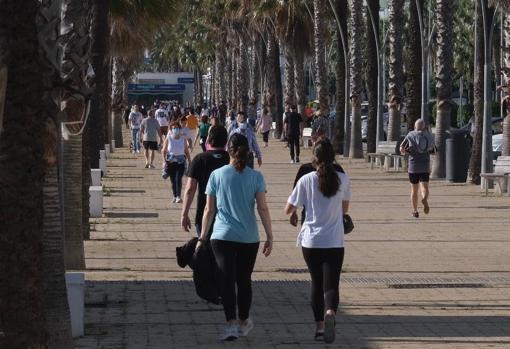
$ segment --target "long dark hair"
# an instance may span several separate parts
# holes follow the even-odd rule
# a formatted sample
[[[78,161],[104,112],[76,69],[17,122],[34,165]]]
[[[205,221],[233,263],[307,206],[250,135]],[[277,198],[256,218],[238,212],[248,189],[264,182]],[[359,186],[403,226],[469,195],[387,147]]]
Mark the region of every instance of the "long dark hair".
[[[243,134],[234,133],[230,138],[228,144],[228,151],[230,156],[233,161],[233,165],[237,171],[242,172],[247,165],[249,157],[249,144],[247,139]]]
[[[316,169],[319,180],[319,189],[325,197],[329,198],[336,195],[340,187],[340,180],[334,166],[335,158],[335,153],[332,145],[328,139],[321,139],[315,143],[313,150],[313,159],[312,161],[313,165]]]

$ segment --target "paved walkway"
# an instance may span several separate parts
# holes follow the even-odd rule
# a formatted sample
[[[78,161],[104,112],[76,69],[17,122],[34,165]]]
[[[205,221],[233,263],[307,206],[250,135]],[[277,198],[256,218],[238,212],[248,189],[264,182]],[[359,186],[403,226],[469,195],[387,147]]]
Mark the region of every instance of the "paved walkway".
[[[368,164],[360,160],[349,162],[341,158],[341,162],[352,179],[351,213],[356,225],[355,231],[347,237],[346,256],[341,286],[341,313],[338,317],[338,336],[334,348],[510,348],[510,197],[483,197],[478,187],[431,181],[431,214],[413,219],[408,201],[408,185],[405,173],[387,173],[369,169]],[[259,254],[254,274],[254,299],[252,315],[256,326],[248,338],[232,343],[220,343],[216,339],[224,320],[221,308],[206,304],[195,295],[189,269],[181,269],[176,265],[174,249],[192,236],[179,228],[180,204],[170,203],[169,182],[161,180],[159,160],[157,169],[145,169],[142,157],[130,154],[126,148],[117,150],[108,159],[108,173],[103,182],[107,193],[104,218],[92,220],[91,240],[86,243],[86,337],[76,340],[77,348],[215,348],[219,347],[288,348],[325,347],[312,339],[314,324],[309,302],[309,277],[299,249],[295,247],[296,229],[288,224],[283,209],[298,167],[291,163],[283,143],[271,140],[269,148],[264,149],[264,163],[261,170],[266,178],[275,238],[274,252],[268,259]],[[310,150],[303,150],[302,159],[310,159]]]

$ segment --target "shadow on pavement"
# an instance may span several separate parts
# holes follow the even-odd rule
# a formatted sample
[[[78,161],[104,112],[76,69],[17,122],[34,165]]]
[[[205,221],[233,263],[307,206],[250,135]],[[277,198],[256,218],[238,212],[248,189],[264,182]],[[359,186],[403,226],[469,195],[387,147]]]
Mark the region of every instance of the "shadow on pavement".
[[[254,281],[253,286],[253,303],[251,315],[256,325],[249,337],[240,339],[234,343],[221,343],[216,339],[224,324],[222,307],[208,304],[197,297],[192,281],[138,281],[100,282],[88,281],[86,287],[85,337],[76,341],[77,348],[220,348],[224,347],[295,348],[325,347],[324,343],[313,341],[314,325],[312,313],[309,303],[309,281]],[[431,316],[352,314],[341,309],[337,319],[337,339],[332,348],[380,348],[391,342],[392,346],[402,347],[440,345],[451,343],[491,343],[510,346],[510,316]],[[356,311],[361,314],[365,310],[361,308]]]

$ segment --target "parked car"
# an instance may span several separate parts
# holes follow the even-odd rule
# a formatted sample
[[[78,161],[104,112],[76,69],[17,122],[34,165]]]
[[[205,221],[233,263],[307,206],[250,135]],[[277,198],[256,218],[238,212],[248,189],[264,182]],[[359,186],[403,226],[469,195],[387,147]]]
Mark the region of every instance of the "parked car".
[[[492,134],[494,135],[501,134],[502,132],[503,117],[492,117],[491,123],[492,127]],[[461,127],[460,130],[469,130],[469,131],[472,137],[475,133],[475,129],[473,124],[474,120],[473,116],[465,126]]]
[[[492,136],[492,143],[493,155],[493,159],[495,159],[499,156],[501,155],[503,144],[503,135],[501,132],[500,134],[496,134]]]
[[[368,102],[363,102],[362,105],[362,117],[361,115],[362,123],[362,141],[365,142],[367,141],[368,125]],[[388,131],[389,119],[389,114],[388,109],[386,103],[383,110],[384,132],[383,139],[386,140]],[[405,122],[401,122],[400,132],[401,136],[405,136],[408,131],[407,124],[405,121],[405,115],[406,114],[402,113],[402,120]]]

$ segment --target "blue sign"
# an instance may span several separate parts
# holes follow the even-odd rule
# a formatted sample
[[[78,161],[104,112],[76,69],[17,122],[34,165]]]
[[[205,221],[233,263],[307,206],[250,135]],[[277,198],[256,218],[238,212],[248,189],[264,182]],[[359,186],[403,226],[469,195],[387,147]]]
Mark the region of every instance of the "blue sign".
[[[179,84],[193,84],[194,82],[194,78],[184,77],[186,78],[178,78],[177,80]]]
[[[184,91],[186,88],[184,84],[128,84],[128,92],[163,92],[161,93],[167,92]]]

